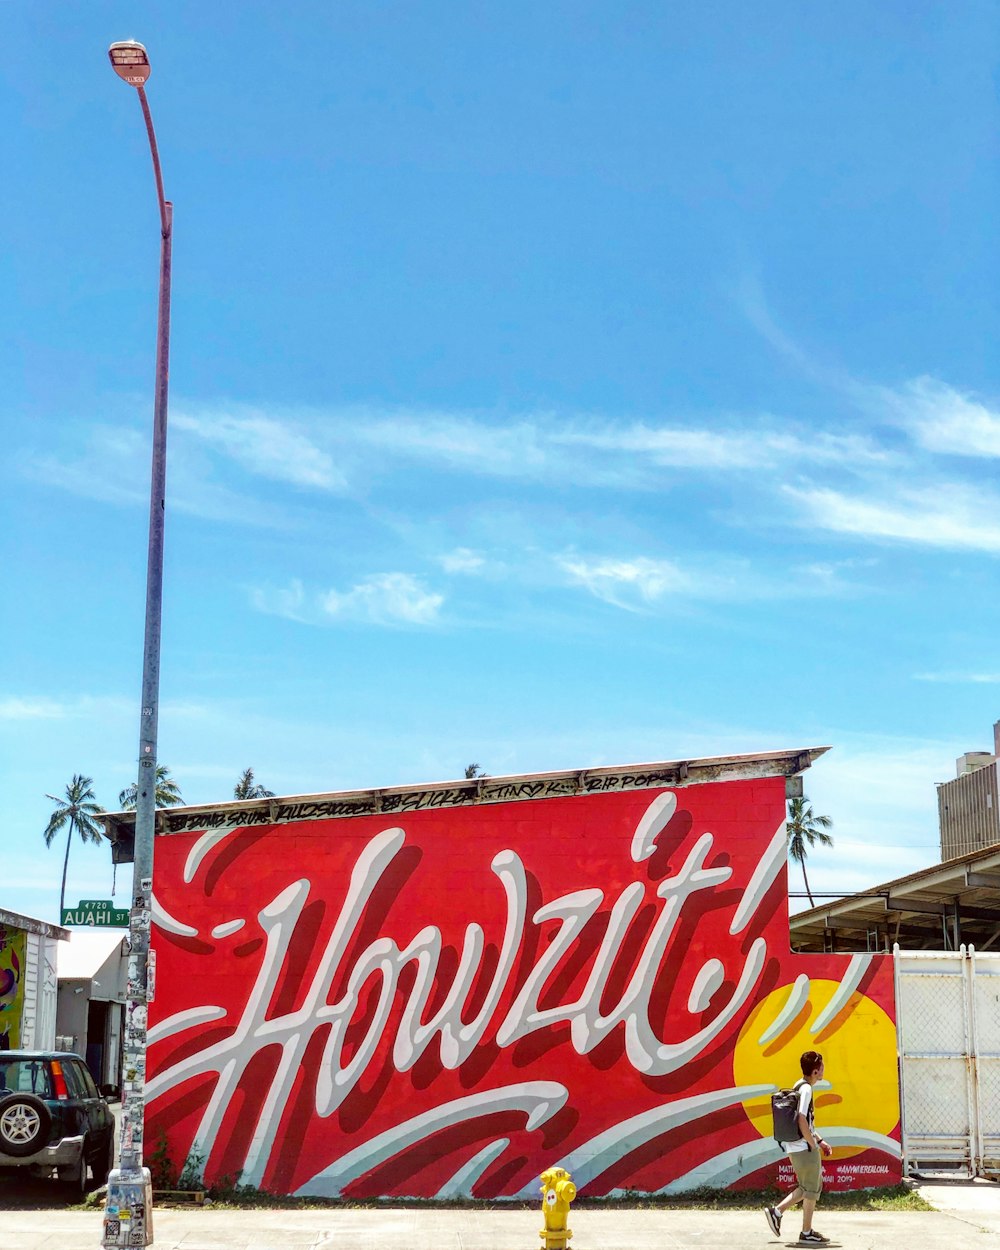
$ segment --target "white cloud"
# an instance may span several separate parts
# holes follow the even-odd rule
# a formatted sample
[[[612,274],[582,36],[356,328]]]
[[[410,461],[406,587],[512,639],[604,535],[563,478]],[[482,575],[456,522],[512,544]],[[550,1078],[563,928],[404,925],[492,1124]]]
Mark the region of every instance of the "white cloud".
[[[687,484],[699,473],[743,475],[768,490],[773,476],[807,464],[860,472],[891,463],[894,456],[867,436],[817,428],[763,414],[710,415],[703,421],[620,420],[537,411],[513,417],[471,412],[428,412],[358,407],[259,410],[234,404],[212,406],[188,404],[172,413],[168,506],[207,519],[282,528],[303,517],[291,515],[292,490],[250,491],[242,477],[231,473],[235,469],[295,491],[294,505],[303,508],[302,492],[323,496],[347,491],[349,482],[367,488],[391,475],[406,474],[410,490],[416,464],[430,471],[552,487],[647,491],[662,486],[665,474],[683,474]],[[22,457],[23,472],[43,482],[104,502],[140,504],[148,499],[148,431],[130,412],[120,425],[87,425],[79,447]]]
[[[0,697],[0,721],[40,720],[61,719],[73,713],[69,706],[45,697],[22,698],[16,697]]]
[[[392,456],[419,457],[458,469],[502,477],[578,481],[635,486],[649,484],[649,468],[702,469],[709,471],[741,471],[803,463],[860,465],[889,461],[889,454],[866,437],[821,431],[800,432],[794,425],[771,418],[750,417],[725,428],[643,422],[615,422],[537,414],[501,424],[462,414],[444,416],[414,414],[396,417],[372,415],[352,423],[357,439],[379,446]]]
[[[932,452],[953,455],[993,458],[1000,458],[1000,415],[978,400],[930,377],[924,376],[913,380],[898,390],[879,388],[877,392],[897,419],[921,447]]]
[[[347,591],[329,590],[316,593],[307,592],[300,580],[294,578],[286,588],[253,588],[250,593],[252,603],[259,611],[307,624],[321,624],[336,621],[360,621],[381,625],[433,625],[438,619],[444,596],[427,588],[419,579],[407,573],[391,572],[367,576]]]
[[[871,539],[894,540],[949,550],[1000,552],[1000,526],[991,519],[1000,516],[1000,501],[993,495],[954,482],[931,488],[896,492],[892,498],[852,496],[830,488],[784,487],[785,493],[800,504],[808,520],[820,528]]]
[[[37,455],[22,454],[18,464],[24,476],[40,483],[47,489],[58,488],[84,498],[107,504],[149,507],[150,453],[149,435],[124,424],[120,426],[88,425],[83,448],[70,453]],[[167,509],[209,520],[277,528],[286,527],[287,521],[270,500],[243,496],[213,478],[208,465],[192,453],[192,445],[179,438],[170,445],[167,481]]]
[[[460,547],[439,557],[440,564],[446,573],[453,574],[475,574],[482,571],[486,562],[483,556],[467,547]]]
[[[779,574],[750,562],[705,555],[687,568],[673,561],[642,556],[622,557],[589,557],[571,553],[552,557],[553,564],[573,585],[581,586],[601,600],[630,611],[640,611],[668,601],[683,599],[719,602],[773,601],[788,598],[847,596],[865,590],[864,583],[847,579],[845,572],[875,566],[876,560],[844,560],[782,568]],[[510,567],[526,568],[527,559],[509,560]],[[546,582],[551,580],[547,572],[542,573]]]
[[[837,435],[819,431],[804,437],[792,428],[781,430],[772,423],[746,422],[746,428],[718,430],[678,426],[652,426],[640,423],[617,428],[609,426],[599,430],[571,429],[552,432],[552,442],[557,445],[583,446],[603,452],[633,453],[651,458],[659,467],[716,470],[736,470],[766,468],[791,462],[859,464],[888,461],[888,453],[862,437]]]
[[[138,705],[122,698],[113,696],[93,696],[83,695],[63,700],[59,700],[46,696],[10,696],[0,697],[0,722],[29,722],[89,718],[116,717],[125,712],[137,712]]]
[[[321,597],[321,604],[326,613],[333,618],[360,620],[381,624],[399,623],[425,625],[435,623],[445,597],[427,589],[419,580],[408,574],[395,572],[369,576],[345,593],[331,590]]]
[[[55,454],[23,455],[19,465],[25,476],[51,487],[62,489],[81,497],[119,504],[149,503],[149,440],[132,428],[96,424],[88,428],[85,449],[74,456],[62,458]]]
[[[668,561],[638,557],[631,559],[600,558],[596,559],[568,556],[557,559],[557,563],[573,582],[583,586],[598,598],[619,607],[634,611],[640,606],[651,604],[670,594],[690,592],[693,587],[691,579],[676,565]]]
[[[252,588],[250,592],[251,602],[256,609],[265,613],[304,623],[308,622],[309,614],[306,602],[306,596],[302,581],[293,578],[286,588]]]
[[[391,456],[431,460],[465,472],[470,471],[497,477],[534,477],[547,466],[550,458],[544,433],[533,420],[490,422],[465,415],[411,414],[389,415],[372,414],[347,422],[352,440],[373,445]]]
[[[915,680],[933,683],[952,684],[1000,684],[1000,672],[953,672],[928,672],[916,674]]]
[[[201,414],[179,413],[172,418],[175,427],[193,434],[206,443],[220,450],[255,475],[300,486],[327,491],[344,488],[344,478],[335,466],[331,456],[292,424],[259,414],[235,415],[218,412]]]
[[[808,594],[819,596],[848,595],[863,589],[863,583],[848,580],[844,575],[855,571],[877,567],[879,560],[867,558],[830,561],[819,561],[790,567],[791,576],[786,579],[786,591],[795,595]]]

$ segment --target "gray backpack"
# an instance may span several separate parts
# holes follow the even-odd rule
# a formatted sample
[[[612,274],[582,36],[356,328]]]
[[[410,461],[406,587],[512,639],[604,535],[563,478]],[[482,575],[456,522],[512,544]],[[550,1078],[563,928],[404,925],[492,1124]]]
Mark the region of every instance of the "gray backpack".
[[[782,1089],[771,1095],[771,1102],[773,1122],[773,1134],[775,1141],[780,1144],[802,1140],[803,1136],[798,1124],[799,1092],[805,1080],[799,1079],[791,1089]]]

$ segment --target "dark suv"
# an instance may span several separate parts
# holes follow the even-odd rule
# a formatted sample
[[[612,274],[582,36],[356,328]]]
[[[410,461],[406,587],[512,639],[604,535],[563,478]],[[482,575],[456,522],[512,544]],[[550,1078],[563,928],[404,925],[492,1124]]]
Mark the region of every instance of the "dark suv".
[[[98,1184],[103,1184],[114,1163],[115,1137],[114,1120],[105,1096],[113,1091],[108,1085],[99,1090],[81,1057],[67,1052],[21,1051],[0,1051],[0,1168],[28,1167],[34,1175],[48,1177],[56,1168],[59,1180],[74,1194],[86,1193],[88,1166]]]

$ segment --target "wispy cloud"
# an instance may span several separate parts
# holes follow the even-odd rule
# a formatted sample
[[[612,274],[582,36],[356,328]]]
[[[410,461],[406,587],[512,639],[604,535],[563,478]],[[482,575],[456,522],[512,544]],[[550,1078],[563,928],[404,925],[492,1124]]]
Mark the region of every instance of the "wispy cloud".
[[[309,623],[311,613],[304,586],[300,579],[292,579],[286,587],[255,587],[250,590],[251,603],[260,612],[304,623]]]
[[[831,390],[851,393],[855,388],[855,382],[838,368],[822,362],[812,353],[803,348],[800,343],[780,325],[771,308],[759,276],[745,272],[732,289],[734,301],[750,325],[776,353],[791,363],[800,374]]]
[[[889,460],[889,453],[864,436],[796,429],[795,424],[757,415],[712,424],[641,421],[614,421],[537,414],[505,425],[459,414],[446,417],[413,415],[395,418],[369,418],[359,425],[361,438],[384,448],[392,456],[415,456],[493,476],[532,478],[543,472],[548,476],[622,485],[648,483],[650,467],[735,472],[791,463],[877,463]]]
[[[878,563],[872,560],[842,560],[783,567],[778,571],[751,562],[706,554],[686,567],[674,561],[640,555],[625,557],[592,557],[571,553],[552,557],[557,572],[573,586],[582,587],[602,601],[636,613],[683,600],[722,603],[746,603],[810,597],[827,598],[854,595],[866,589],[863,583],[851,575]],[[525,560],[510,561],[512,567],[523,567]]]
[[[874,389],[877,395],[897,421],[923,449],[936,453],[959,456],[986,458],[1000,458],[1000,414],[978,399],[929,376],[921,376],[896,389],[881,387]]]
[[[557,563],[572,582],[580,585],[601,600],[633,612],[658,601],[671,594],[690,593],[693,588],[691,578],[672,562],[641,557],[629,559],[600,558],[592,559],[575,556],[557,558]]]
[[[70,706],[45,697],[1,697],[0,702],[0,721],[46,720],[61,719],[74,713]]]
[[[878,567],[879,561],[874,558],[850,558],[841,560],[817,561],[790,567],[790,577],[785,580],[790,593],[800,594],[806,592],[818,595],[855,593],[862,584],[854,575]]]
[[[362,622],[379,625],[429,626],[437,623],[445,596],[430,589],[413,575],[398,571],[367,576],[345,591],[333,589],[308,593],[301,581],[296,578],[285,588],[257,588],[251,591],[251,602],[259,611],[307,624],[327,624],[335,622]]]
[[[342,489],[346,483],[330,454],[293,423],[257,413],[238,415],[219,411],[210,413],[178,413],[172,420],[176,428],[191,433],[206,444],[219,450],[253,474],[268,479],[325,491]]]
[[[61,489],[80,497],[118,504],[149,503],[149,443],[135,429],[95,424],[87,429],[83,448],[61,456],[54,453],[22,453],[19,459],[20,472],[26,477],[44,484],[48,488]]]
[[[451,574],[458,574],[473,575],[481,572],[485,566],[486,560],[481,554],[467,547],[460,547],[439,556],[439,561],[445,572]]]
[[[941,672],[926,672],[915,674],[914,679],[923,682],[946,684],[978,684],[985,685],[1000,684],[1000,672],[981,671],[977,672],[945,671]]]
[[[583,446],[599,451],[648,457],[660,467],[684,469],[727,470],[759,469],[789,463],[851,464],[882,463],[890,459],[889,453],[864,437],[816,431],[806,436],[791,427],[781,429],[777,422],[766,423],[759,419],[746,422],[743,428],[709,429],[686,426],[656,426],[637,424],[599,429],[570,429],[553,433],[552,440],[555,445]]]
[[[393,468],[416,462],[437,470],[529,483],[538,482],[640,489],[650,489],[667,469],[738,473],[773,467],[816,464],[866,465],[886,462],[891,454],[867,436],[812,428],[763,414],[713,416],[708,420],[609,419],[591,415],[531,412],[514,415],[359,408],[262,413],[235,406],[184,413],[179,426],[258,475],[326,489],[342,489],[348,479],[383,475]]]
[[[437,619],[445,597],[426,588],[417,578],[405,573],[394,572],[369,576],[346,592],[330,590],[320,599],[324,610],[333,619],[360,620],[380,624],[393,624],[430,625]]]
[[[149,436],[125,425],[108,426],[98,423],[87,427],[82,446],[54,454],[23,453],[17,458],[21,475],[42,484],[47,489],[54,488],[106,504],[149,507]],[[167,499],[168,509],[207,520],[276,528],[285,528],[289,521],[272,499],[245,496],[214,476],[203,454],[199,458],[181,437],[171,444]]]
[[[896,541],[948,550],[1000,553],[1000,526],[992,518],[1000,517],[1000,500],[993,494],[955,482],[918,490],[896,490],[894,497],[853,495],[829,488],[785,486],[784,490],[801,508],[806,522],[823,529],[873,540]]]
[[[351,413],[350,428],[355,443],[373,445],[393,458],[428,460],[457,469],[502,477],[531,477],[544,468],[547,461],[544,432],[534,419],[490,420],[464,414],[394,413],[366,413],[361,421]]]
[[[0,697],[0,722],[22,722],[64,720],[113,716],[135,711],[135,705],[120,697],[83,695],[63,700],[55,699],[48,696],[30,696],[7,695]]]

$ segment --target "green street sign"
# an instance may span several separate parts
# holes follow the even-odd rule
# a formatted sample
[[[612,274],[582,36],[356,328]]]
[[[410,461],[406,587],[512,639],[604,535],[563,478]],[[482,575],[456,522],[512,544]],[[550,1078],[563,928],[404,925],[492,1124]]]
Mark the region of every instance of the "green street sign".
[[[112,927],[128,928],[129,923],[129,909],[115,909],[112,901],[104,900],[82,900],[76,908],[63,908],[61,922],[63,926]]]

